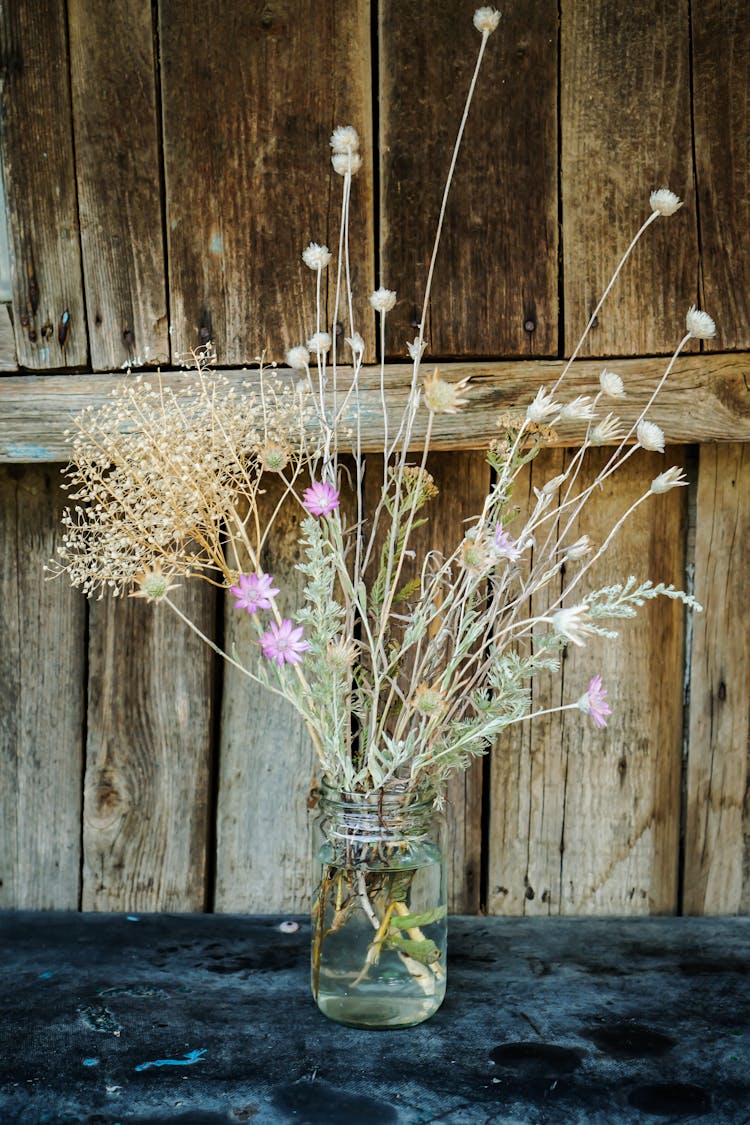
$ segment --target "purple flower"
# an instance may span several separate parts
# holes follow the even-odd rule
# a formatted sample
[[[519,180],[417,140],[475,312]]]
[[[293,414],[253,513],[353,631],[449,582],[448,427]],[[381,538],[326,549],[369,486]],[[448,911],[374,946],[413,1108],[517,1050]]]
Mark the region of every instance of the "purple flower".
[[[279,592],[279,588],[272,587],[273,579],[271,575],[253,573],[249,575],[240,574],[238,581],[238,585],[230,587],[230,591],[236,599],[234,608],[239,610],[243,609],[253,615],[260,609],[271,609],[271,599]]]
[[[602,685],[601,675],[596,674],[590,681],[587,692],[578,700],[578,708],[590,716],[597,727],[602,728],[607,726],[606,717],[613,714],[606,701],[607,690]]]
[[[520,558],[521,554],[516,541],[503,528],[499,522],[494,532],[493,541],[496,553],[501,557],[507,558],[511,561],[516,561]]]
[[[301,662],[301,653],[310,648],[310,644],[302,639],[303,627],[299,626],[295,628],[290,620],[284,618],[279,625],[272,621],[267,631],[263,633],[260,639],[263,655],[270,659],[275,660],[280,667],[285,663],[296,664]]]
[[[330,484],[326,482],[314,482],[311,486],[307,488],[303,496],[303,505],[310,514],[317,516],[327,515],[339,506],[339,492]]]

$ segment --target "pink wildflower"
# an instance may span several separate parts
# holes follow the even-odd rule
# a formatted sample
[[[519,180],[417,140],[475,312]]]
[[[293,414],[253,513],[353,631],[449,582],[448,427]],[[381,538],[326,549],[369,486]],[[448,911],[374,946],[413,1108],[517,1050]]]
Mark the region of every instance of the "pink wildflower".
[[[503,529],[502,524],[498,523],[494,533],[493,540],[495,550],[498,555],[511,561],[517,561],[521,556],[521,552],[515,540]]]
[[[238,581],[238,585],[230,587],[230,591],[236,599],[234,609],[245,609],[249,614],[254,614],[260,609],[271,609],[271,599],[279,592],[279,588],[272,587],[273,579],[270,575],[255,573],[250,575],[240,574]]]
[[[613,714],[606,701],[607,690],[602,685],[601,675],[596,674],[590,681],[587,692],[579,699],[577,704],[580,710],[591,717],[597,727],[602,728],[607,726],[606,717]]]
[[[326,482],[314,482],[311,486],[307,488],[303,496],[303,505],[310,514],[317,516],[327,515],[339,506],[339,492],[330,484]]]
[[[263,655],[276,661],[277,665],[281,667],[285,663],[296,664],[301,662],[301,653],[310,648],[310,644],[302,639],[303,627],[299,626],[295,628],[290,620],[284,618],[279,625],[272,621],[267,631],[263,633],[260,639]]]

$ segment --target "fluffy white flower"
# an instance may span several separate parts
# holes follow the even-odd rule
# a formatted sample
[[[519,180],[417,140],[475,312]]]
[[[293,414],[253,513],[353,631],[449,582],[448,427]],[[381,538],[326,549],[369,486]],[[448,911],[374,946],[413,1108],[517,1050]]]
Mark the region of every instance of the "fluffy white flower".
[[[577,606],[558,610],[551,618],[551,623],[555,633],[580,647],[584,646],[586,636],[593,634],[595,630],[590,621],[588,606],[584,603]]]
[[[362,165],[362,159],[358,152],[336,152],[332,157],[332,165],[335,172],[340,175],[344,176],[349,173],[353,175],[359,171]]]
[[[552,495],[557,491],[566,478],[567,474],[563,473],[552,478],[543,485],[542,489],[542,493]]]
[[[426,348],[427,344],[425,340],[419,341],[419,337],[415,337],[414,342],[407,342],[407,350],[412,360],[422,359],[421,358]]]
[[[714,321],[706,312],[699,310],[694,305],[690,307],[686,316],[686,326],[688,331],[694,338],[701,339],[708,339],[716,336],[716,326]]]
[[[637,427],[637,439],[642,448],[652,451],[664,453],[665,435],[659,426],[646,420],[642,420]]]
[[[311,241],[302,254],[303,262],[312,270],[325,269],[329,264],[332,257],[331,253],[327,246],[318,244]]]
[[[475,28],[482,34],[491,34],[497,27],[502,14],[495,9],[487,6],[476,9],[473,16],[473,23]]]
[[[617,398],[625,396],[625,392],[623,382],[620,376],[616,373],[605,368],[601,373],[599,377],[600,386],[603,393],[608,396]]]
[[[365,349],[365,342],[363,338],[360,334],[355,332],[351,337],[346,337],[346,342],[349,346],[355,357],[361,357]]]
[[[559,417],[559,421],[567,421],[590,420],[595,417],[593,404],[591,402],[590,396],[581,395],[564,405]]]
[[[618,441],[622,436],[621,424],[619,419],[610,413],[593,428],[589,436],[590,444],[596,446],[606,444],[610,442]]]
[[[683,204],[677,195],[667,188],[661,188],[650,193],[649,199],[652,210],[664,216],[669,216],[675,213]]]
[[[356,152],[359,147],[359,137],[357,131],[354,127],[350,126],[340,126],[335,128],[330,138],[330,146],[335,153],[343,153]]]
[[[527,407],[526,416],[529,421],[537,423],[545,423],[556,419],[559,415],[561,408],[559,404],[554,402],[552,398],[552,394],[547,392],[545,388],[541,387],[532,403]]]
[[[395,291],[380,287],[370,295],[369,300],[372,307],[379,313],[385,313],[393,309],[396,303],[397,295]]]
[[[579,561],[588,555],[593,550],[593,545],[588,535],[583,535],[568,548],[564,556],[564,561]]]
[[[659,494],[664,493],[675,487],[688,485],[688,479],[684,476],[682,467],[674,466],[655,478],[651,483],[650,492],[654,494]]]
[[[286,362],[289,367],[298,370],[304,370],[310,362],[310,353],[305,345],[298,345],[288,350],[286,354]]]
[[[309,350],[319,356],[330,350],[332,342],[331,334],[324,332],[320,332],[314,334],[307,342],[307,346]]]

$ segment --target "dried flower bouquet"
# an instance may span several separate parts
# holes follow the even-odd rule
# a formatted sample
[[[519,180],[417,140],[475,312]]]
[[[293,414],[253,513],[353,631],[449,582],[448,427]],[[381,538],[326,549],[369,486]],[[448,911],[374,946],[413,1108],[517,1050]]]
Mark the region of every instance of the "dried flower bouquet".
[[[394,420],[385,371],[386,327],[397,293],[381,286],[368,299],[379,320],[379,389],[383,421],[382,476],[374,512],[366,509],[359,404],[365,347],[350,277],[349,218],[351,194],[361,162],[357,130],[346,125],[331,136],[333,171],[342,179],[341,214],[332,323],[324,324],[322,287],[334,257],[326,246],[311,242],[301,256],[316,289],[316,318],[309,339],[286,352],[289,374],[262,365],[241,388],[214,371],[211,346],[195,354],[196,373],[177,389],[126,377],[106,407],[83,412],[73,441],[64,539],[55,567],[90,596],[108,589],[163,604],[199,632],[169,595],[174,586],[190,577],[227,589],[257,643],[255,660],[243,663],[234,652],[220,654],[248,677],[288,701],[303,719],[315,748],[322,785],[354,808],[386,800],[390,828],[426,795],[440,803],[447,777],[483,753],[507,726],[534,718],[529,684],[540,669],[557,669],[565,645],[584,645],[590,636],[615,637],[609,622],[633,616],[644,603],[662,594],[698,609],[693,598],[666,584],[633,578],[583,594],[582,582],[638,506],[686,481],[679,467],[665,469],[611,527],[572,538],[592,493],[641,449],[664,452],[665,436],[648,413],[686,342],[715,335],[712,318],[691,306],[684,333],[639,418],[625,426],[615,412],[627,389],[616,372],[604,369],[594,396],[565,397],[564,380],[620,271],[647,228],[682,205],[665,187],[651,192],[649,213],[624,254],[556,383],[501,419],[497,438],[487,453],[494,479],[480,513],[468,513],[462,540],[414,559],[413,532],[428,521],[437,486],[426,466],[435,416],[461,410],[471,392],[470,380],[452,382],[422,367],[430,291],[449,189],[482,57],[500,14],[482,7],[473,14],[481,43],[448,174],[416,337],[408,346],[413,372],[406,404]],[[445,988],[438,930],[445,904],[412,902],[409,885],[417,869],[384,863],[400,854],[399,833],[383,845],[361,828],[328,847],[317,894],[313,979],[317,991],[324,946],[360,912],[370,933],[351,991],[389,954],[400,961],[425,996]],[[260,561],[275,518],[288,502],[303,508],[300,569],[306,580],[303,605],[293,607]],[[532,509],[522,519],[513,497],[520,473],[547,443],[558,420],[580,426],[580,445],[564,472],[535,489]],[[563,709],[578,709],[603,728],[610,712],[602,680],[596,675]],[[607,445],[612,453],[591,484],[579,483],[587,449]],[[281,498],[271,515],[260,516],[259,501],[272,474],[282,482]],[[534,596],[554,578],[561,591],[541,616],[533,616]],[[413,453],[419,412],[427,416],[420,453]],[[346,323],[344,342],[335,333],[339,318]]]

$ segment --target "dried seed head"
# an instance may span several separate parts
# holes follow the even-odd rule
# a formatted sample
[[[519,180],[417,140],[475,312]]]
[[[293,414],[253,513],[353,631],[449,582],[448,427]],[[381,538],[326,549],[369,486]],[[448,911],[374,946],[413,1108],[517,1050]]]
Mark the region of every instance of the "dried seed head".
[[[380,287],[370,295],[369,300],[372,307],[378,312],[382,314],[390,311],[395,307],[397,296],[396,292],[383,287]]]
[[[481,7],[475,10],[473,17],[473,22],[474,26],[480,33],[488,35],[495,31],[501,18],[501,13],[492,7]]]
[[[637,439],[642,448],[651,451],[663,453],[665,445],[665,435],[659,426],[646,420],[642,420],[637,427]]]
[[[462,392],[466,389],[469,381],[468,377],[455,383],[450,383],[442,379],[437,368],[432,374],[425,377],[423,384],[424,400],[429,410],[433,413],[441,413],[454,414],[458,412],[459,408],[467,403],[467,399],[460,397]]]
[[[664,216],[669,216],[675,213],[683,204],[675,193],[665,187],[651,192],[650,197],[650,205],[653,211]]]
[[[329,264],[332,258],[331,253],[327,246],[318,244],[311,241],[302,254],[303,262],[312,270],[318,270],[326,268]]]
[[[291,369],[300,370],[305,370],[310,361],[310,353],[307,347],[303,345],[298,345],[288,350],[286,354],[286,362]]]
[[[599,380],[602,393],[610,397],[625,397],[624,385],[620,376],[614,372],[605,368],[599,376]]]
[[[690,307],[686,316],[686,324],[687,330],[693,338],[702,339],[706,339],[713,338],[716,334],[716,326],[714,321],[706,312],[699,310],[694,305]]]
[[[289,447],[285,444],[276,440],[270,439],[258,448],[258,456],[261,467],[264,471],[275,472],[281,472],[288,465],[290,457],[290,452]]]
[[[332,158],[332,165],[335,172],[340,175],[344,176],[348,174],[354,175],[361,169],[362,163],[362,159],[358,152],[353,151],[351,152],[335,152]]]
[[[341,154],[357,152],[359,148],[359,139],[357,131],[352,125],[347,126],[340,126],[335,128],[330,138],[330,146],[334,153]]]
[[[135,575],[133,581],[139,586],[138,590],[130,594],[131,597],[141,598],[151,601],[159,601],[172,589],[177,588],[175,584],[169,584],[169,576],[162,572],[161,565],[157,563],[151,568],[142,570]]]
[[[650,487],[650,492],[654,494],[660,494],[668,491],[675,487],[683,486],[687,486],[689,482],[685,476],[681,467],[674,466],[654,478]]]
[[[414,709],[422,715],[430,716],[441,713],[444,709],[445,705],[445,699],[443,694],[438,688],[429,686],[428,684],[423,682],[416,689],[412,702]]]

